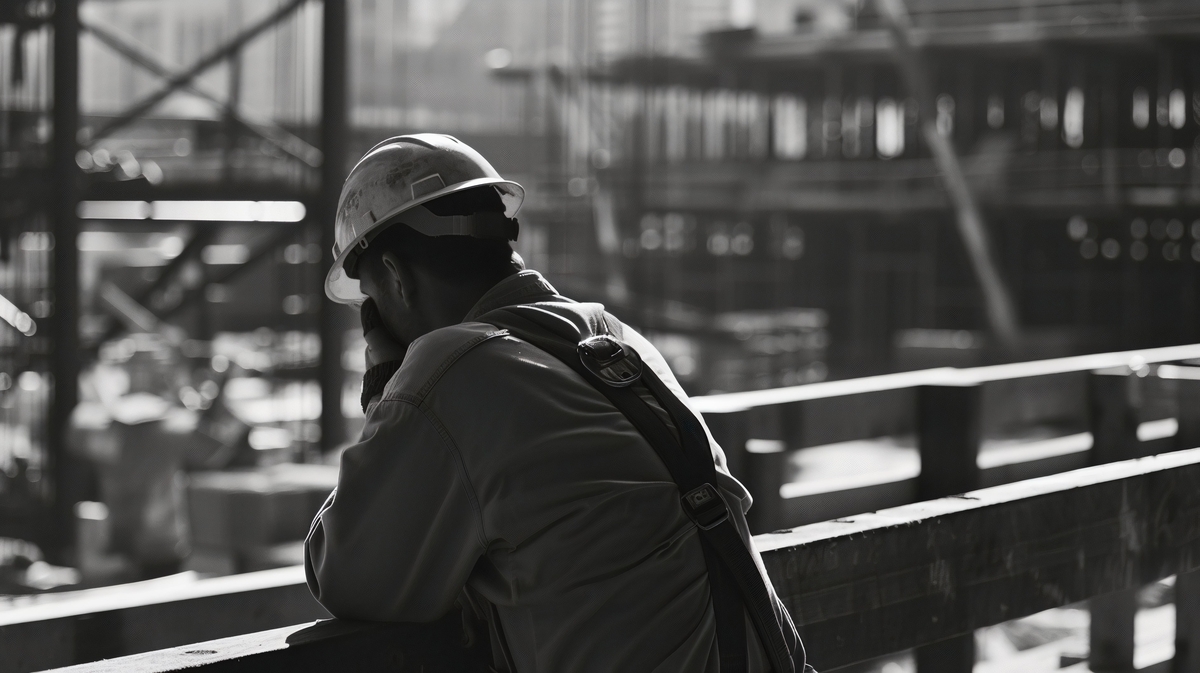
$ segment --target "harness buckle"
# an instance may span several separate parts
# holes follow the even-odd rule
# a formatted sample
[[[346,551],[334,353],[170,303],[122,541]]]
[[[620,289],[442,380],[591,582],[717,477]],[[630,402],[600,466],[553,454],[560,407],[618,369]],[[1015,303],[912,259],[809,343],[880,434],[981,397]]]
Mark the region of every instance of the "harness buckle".
[[[701,530],[709,530],[729,519],[728,506],[715,487],[711,483],[706,483],[680,496],[684,511]]]
[[[642,371],[642,361],[634,349],[609,335],[597,335],[582,341],[576,349],[584,366],[607,385],[620,388],[628,387],[640,379]]]

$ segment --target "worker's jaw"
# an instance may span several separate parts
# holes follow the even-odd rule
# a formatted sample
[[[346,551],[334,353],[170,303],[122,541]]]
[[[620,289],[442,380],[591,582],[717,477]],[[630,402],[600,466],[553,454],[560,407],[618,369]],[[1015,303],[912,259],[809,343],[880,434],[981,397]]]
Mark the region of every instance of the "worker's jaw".
[[[369,255],[360,261],[358,268],[360,290],[374,301],[385,327],[393,339],[405,346],[432,329],[423,318],[416,300],[416,279],[393,264],[385,264],[377,255]]]

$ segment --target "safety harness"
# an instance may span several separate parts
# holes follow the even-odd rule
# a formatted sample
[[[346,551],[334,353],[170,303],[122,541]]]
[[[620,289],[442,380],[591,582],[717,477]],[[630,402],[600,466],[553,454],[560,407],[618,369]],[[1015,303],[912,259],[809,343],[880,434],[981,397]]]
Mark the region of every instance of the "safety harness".
[[[697,526],[709,576],[722,673],[743,673],[748,670],[745,616],[748,612],[775,673],[795,673],[796,667],[786,633],[793,633],[788,616],[777,614],[774,601],[751,554],[730,517],[728,506],[716,487],[716,472],[707,435],[699,420],[649,367],[644,366],[636,351],[612,334],[601,334],[581,340],[578,328],[566,318],[530,304],[495,309],[476,320],[496,326],[548,353],[581,375],[609,400],[628,419],[656,451],[680,490],[682,509]],[[674,422],[675,433],[638,391],[648,391]],[[797,660],[801,669],[805,669],[802,645],[796,640]]]

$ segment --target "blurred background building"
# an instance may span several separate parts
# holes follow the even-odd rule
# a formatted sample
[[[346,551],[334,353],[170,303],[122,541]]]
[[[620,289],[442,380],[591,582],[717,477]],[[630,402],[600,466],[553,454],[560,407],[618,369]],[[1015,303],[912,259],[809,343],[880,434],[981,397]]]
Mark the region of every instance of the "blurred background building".
[[[652,338],[692,394],[762,389],[870,374],[1200,341],[1200,11],[1183,0],[912,0],[903,4],[862,0],[350,0],[335,14],[345,25],[331,27],[319,2],[304,0],[16,0],[0,5],[0,432],[0,537],[74,555],[91,578],[130,578],[184,567],[228,571],[295,561],[298,540],[317,493],[330,488],[329,455],[357,432],[363,343],[355,315],[323,298],[332,207],[349,166],[376,141],[405,132],[432,131],[455,134],[529,189],[517,250],[566,295],[604,303]],[[235,536],[202,503],[231,492],[286,494],[299,514],[249,547],[220,547]]]

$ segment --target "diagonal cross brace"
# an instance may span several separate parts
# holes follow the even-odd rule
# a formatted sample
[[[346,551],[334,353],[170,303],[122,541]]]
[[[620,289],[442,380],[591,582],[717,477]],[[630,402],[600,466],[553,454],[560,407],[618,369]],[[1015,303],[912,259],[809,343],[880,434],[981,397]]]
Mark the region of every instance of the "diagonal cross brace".
[[[201,89],[191,81],[180,86],[180,88],[220,106],[234,121],[246,129],[258,135],[283,151],[312,167],[318,167],[322,159],[321,151],[307,142],[268,120],[252,118],[236,110],[228,103]],[[178,75],[164,66],[152,56],[124,38],[99,25],[82,24],[81,28],[130,61],[164,80],[171,80]]]
[[[932,87],[911,37],[911,19],[903,0],[877,0],[877,5],[893,36],[900,71],[917,101],[922,136],[932,153],[955,211],[957,227],[982,290],[989,325],[1003,347],[1013,349],[1019,338],[1019,326],[1015,307],[995,261],[981,209],[967,181],[958,156],[949,140],[937,131],[934,117],[931,113],[934,100]]]
[[[290,0],[263,19],[247,28],[221,47],[213,51],[186,70],[170,78],[164,87],[130,107],[93,133],[86,141],[93,143],[107,136],[145,114],[156,105],[177,90],[187,85],[200,74],[237,52],[248,43],[295,11],[308,0]]]

